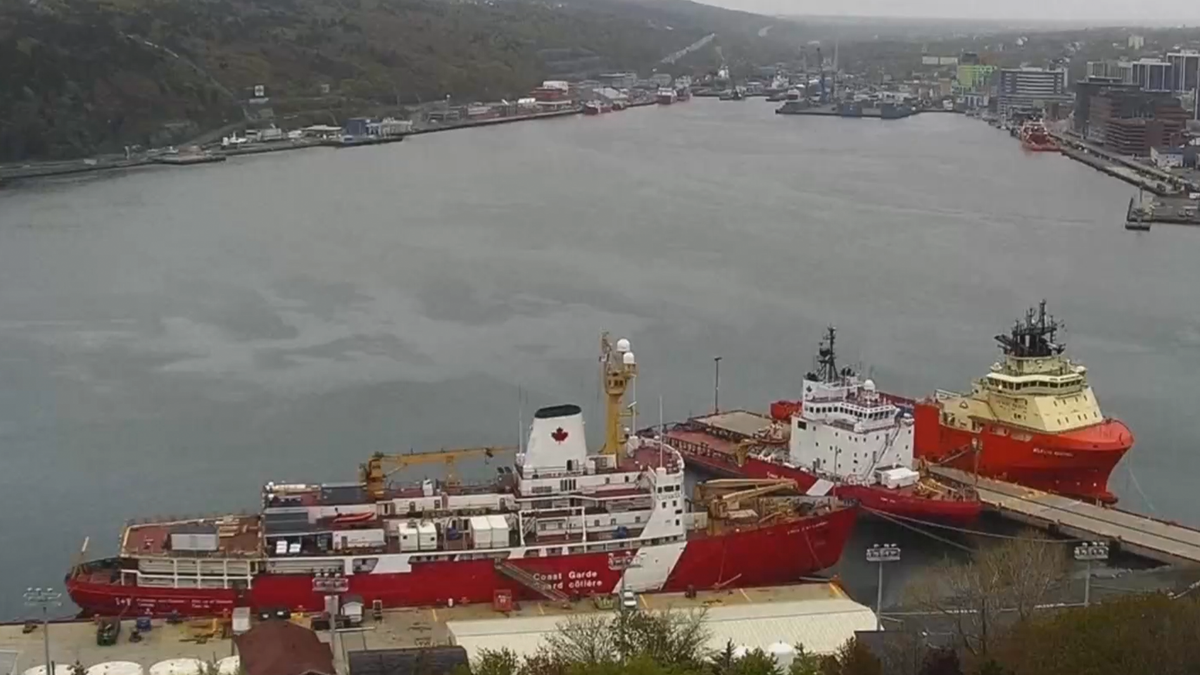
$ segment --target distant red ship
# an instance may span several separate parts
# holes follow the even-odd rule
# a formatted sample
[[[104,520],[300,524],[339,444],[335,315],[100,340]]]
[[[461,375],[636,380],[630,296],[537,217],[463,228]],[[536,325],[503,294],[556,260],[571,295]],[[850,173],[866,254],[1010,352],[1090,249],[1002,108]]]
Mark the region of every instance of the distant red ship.
[[[1058,144],[1050,134],[1042,121],[1038,120],[1028,120],[1020,127],[1019,138],[1024,149],[1036,152],[1055,152],[1059,150]]]
[[[679,450],[685,461],[717,474],[753,478],[788,478],[812,495],[829,494],[856,501],[864,507],[892,515],[922,520],[963,523],[975,520],[981,512],[981,503],[971,489],[949,486],[920,473],[914,458],[914,418],[891,398],[876,391],[873,380],[860,380],[853,370],[836,366],[835,331],[830,327],[818,353],[815,371],[805,376],[803,401],[774,403],[771,418],[745,411],[733,411],[695,418],[673,426],[664,433],[667,443]]]
[[[1048,315],[1044,301],[1014,325],[1009,334],[996,336],[1004,356],[984,377],[975,381],[969,395],[941,391],[915,405],[917,458],[1044,490],[1091,501],[1114,503],[1117,499],[1108,489],[1108,479],[1115,466],[1134,443],[1133,432],[1121,421],[1103,416],[1087,379],[1086,368],[1064,357],[1065,346],[1057,341],[1058,322]]]

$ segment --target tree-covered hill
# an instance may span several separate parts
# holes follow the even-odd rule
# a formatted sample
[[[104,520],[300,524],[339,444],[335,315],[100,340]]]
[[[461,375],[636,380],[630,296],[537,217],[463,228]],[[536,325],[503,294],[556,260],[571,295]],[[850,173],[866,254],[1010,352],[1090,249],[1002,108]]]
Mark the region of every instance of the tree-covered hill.
[[[291,108],[346,108],[346,102],[392,105],[445,98],[488,100],[519,95],[545,77],[592,74],[609,69],[652,69],[664,57],[713,32],[731,62],[768,62],[793,56],[798,42],[793,23],[759,34],[774,19],[677,0],[473,0],[469,2],[448,0],[0,0],[0,160],[64,157],[118,149],[124,144],[161,142],[175,132],[212,128],[242,118],[242,106],[255,85],[264,85],[273,101],[292,102]],[[692,54],[674,69],[715,64],[714,49]]]

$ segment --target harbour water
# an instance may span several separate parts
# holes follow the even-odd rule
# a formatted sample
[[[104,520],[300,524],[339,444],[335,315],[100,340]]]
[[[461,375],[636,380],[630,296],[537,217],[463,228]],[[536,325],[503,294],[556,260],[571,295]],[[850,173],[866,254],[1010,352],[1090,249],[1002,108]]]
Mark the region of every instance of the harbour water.
[[[721,356],[721,406],[765,408],[775,398],[795,397],[824,325],[838,325],[842,356],[860,362],[883,389],[916,396],[941,388],[965,388],[997,358],[992,337],[1043,296],[1065,321],[1070,352],[1087,364],[1104,411],[1128,421],[1139,441],[1111,482],[1128,507],[1200,525],[1200,503],[1191,495],[1200,431],[1191,418],[1200,365],[1200,234],[1184,227],[1134,234],[1122,228],[1130,187],[1062,156],[1024,153],[1007,134],[954,114],[886,121],[776,116],[770,103],[699,100],[680,105],[418,137],[398,145],[236,158],[222,164],[26,184],[0,192],[0,525],[8,541],[0,558],[0,618],[22,614],[21,590],[30,585],[58,585],[86,535],[92,555],[114,551],[120,523],[128,518],[255,507],[264,480],[350,480],[369,453],[517,442],[518,410],[569,399],[598,414],[596,350],[602,328],[631,338],[643,372],[638,387],[643,422],[657,422],[660,395],[667,420],[707,411],[713,404],[713,356]],[[861,571],[861,547],[888,533],[868,524],[845,555],[848,569]]]

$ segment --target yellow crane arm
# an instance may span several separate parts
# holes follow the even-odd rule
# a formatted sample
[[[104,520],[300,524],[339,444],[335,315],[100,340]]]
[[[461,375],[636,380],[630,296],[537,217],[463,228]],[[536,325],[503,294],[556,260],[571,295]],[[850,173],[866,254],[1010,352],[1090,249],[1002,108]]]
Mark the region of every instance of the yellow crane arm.
[[[454,468],[459,459],[483,457],[489,459],[501,453],[516,450],[510,447],[478,447],[474,448],[453,449],[419,453],[393,454],[376,453],[361,468],[361,479],[370,497],[377,500],[386,496],[386,478],[393,473],[414,466],[434,464],[442,464],[446,467],[444,480],[451,485],[459,482]],[[385,465],[392,469],[386,470]]]

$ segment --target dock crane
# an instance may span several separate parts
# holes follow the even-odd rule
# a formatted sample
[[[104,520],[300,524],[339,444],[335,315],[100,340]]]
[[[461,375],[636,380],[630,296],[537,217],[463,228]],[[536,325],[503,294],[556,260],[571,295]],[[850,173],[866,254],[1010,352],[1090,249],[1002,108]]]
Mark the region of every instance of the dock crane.
[[[396,472],[414,466],[434,464],[441,464],[445,466],[445,482],[449,485],[460,485],[455,469],[458,459],[483,458],[487,460],[501,453],[516,451],[511,447],[479,447],[472,448],[454,449],[420,453],[394,454],[374,453],[367,463],[360,465],[360,479],[371,499],[378,500],[385,498],[387,477]],[[385,465],[390,466],[390,470],[385,469]]]

